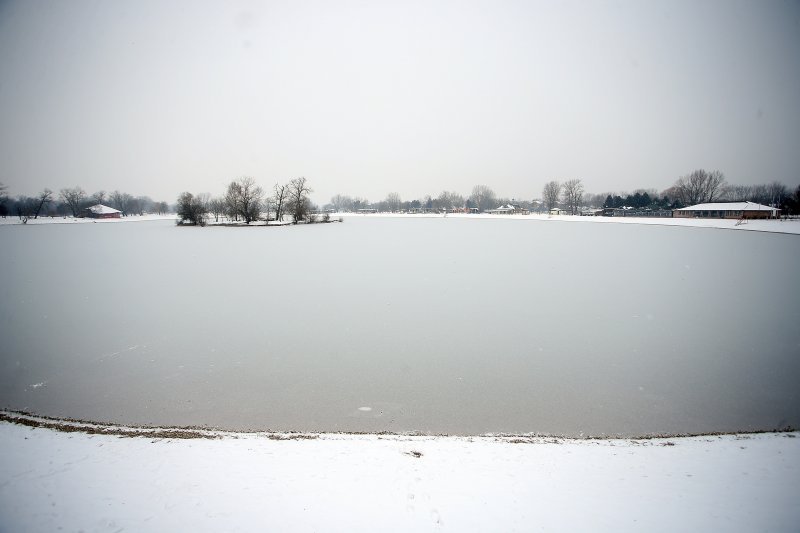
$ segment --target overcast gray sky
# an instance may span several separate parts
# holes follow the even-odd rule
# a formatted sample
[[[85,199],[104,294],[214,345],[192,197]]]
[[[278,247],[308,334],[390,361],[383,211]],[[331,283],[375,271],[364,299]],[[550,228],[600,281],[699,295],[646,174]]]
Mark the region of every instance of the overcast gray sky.
[[[230,179],[248,174],[265,186],[299,176],[309,178],[316,202],[325,203],[336,193],[364,196],[374,201],[395,190],[406,200],[451,189],[467,195],[474,184],[488,184],[500,195],[524,199],[540,197],[543,184],[550,179],[581,178],[590,192],[669,187],[676,178],[697,168],[721,169],[731,183],[800,182],[800,1],[440,2],[258,2],[72,1],[0,2],[0,179],[13,195],[78,185],[89,191],[118,189],[172,202],[180,191],[221,193]]]

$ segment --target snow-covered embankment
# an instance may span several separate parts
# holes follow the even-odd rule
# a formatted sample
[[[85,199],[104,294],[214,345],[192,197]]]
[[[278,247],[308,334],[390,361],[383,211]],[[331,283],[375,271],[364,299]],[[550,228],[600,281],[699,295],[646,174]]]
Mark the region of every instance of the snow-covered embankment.
[[[800,523],[800,509],[795,500],[800,488],[800,440],[797,433],[738,435],[641,440],[577,440],[507,437],[412,437],[388,435],[310,435],[210,433],[213,438],[172,439],[67,432],[0,422],[0,514],[3,531],[85,530],[90,531],[248,530],[301,531],[397,531],[420,530],[481,531],[543,530],[548,531],[713,531],[791,531]]]

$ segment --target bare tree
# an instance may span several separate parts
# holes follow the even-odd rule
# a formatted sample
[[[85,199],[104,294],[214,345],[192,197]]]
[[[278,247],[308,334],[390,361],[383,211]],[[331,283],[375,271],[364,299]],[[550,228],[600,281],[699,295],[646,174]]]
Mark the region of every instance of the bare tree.
[[[370,203],[368,199],[356,197],[352,199],[352,204],[350,210],[353,211],[359,211],[357,210],[370,207]]]
[[[276,183],[274,186],[274,193],[272,197],[272,201],[275,207],[276,221],[282,221],[283,219],[285,204],[289,195],[289,184],[280,184]]]
[[[197,225],[204,226],[206,222],[207,207],[201,199],[201,195],[195,196],[188,192],[184,192],[179,195],[177,205],[177,212],[179,219],[179,224],[188,223],[192,225]]]
[[[262,188],[256,184],[253,178],[249,177],[243,177],[230,183],[225,197],[225,201],[228,210],[237,220],[240,216],[247,224],[258,219],[260,215],[262,198],[264,193]]]
[[[482,212],[492,208],[496,207],[496,195],[492,189],[485,185],[475,185],[469,198],[469,199],[478,210]]]
[[[73,188],[67,188],[61,189],[59,196],[63,203],[67,205],[71,212],[73,217],[77,217],[84,205],[86,198],[86,192],[81,188],[77,186]]]
[[[558,202],[561,190],[561,184],[557,181],[554,180],[547,183],[544,185],[542,196],[548,212],[556,206]]]
[[[149,197],[145,196],[140,196],[136,197],[130,197],[127,204],[128,212],[129,214],[141,216],[151,208],[153,202]]]
[[[39,199],[35,197],[19,196],[14,201],[13,209],[23,224],[27,223],[30,217],[34,216],[38,208],[39,203]]]
[[[262,217],[265,221],[267,225],[271,219],[274,209],[274,200],[272,196],[265,196],[262,201]]]
[[[349,211],[353,209],[353,198],[345,195],[337,194],[331,198],[331,204],[337,212]]]
[[[400,210],[402,202],[401,198],[399,194],[395,192],[388,194],[386,198],[386,205],[388,210],[392,212],[396,212]]]
[[[577,214],[579,208],[582,200],[584,189],[580,179],[567,180],[563,185],[563,196],[564,204],[570,212],[573,215]]]
[[[225,203],[223,199],[218,197],[216,198],[212,198],[208,203],[209,212],[214,216],[215,222],[219,222],[219,217],[225,213]]]
[[[166,214],[169,210],[168,202],[162,201],[159,202],[154,202],[153,205],[153,210],[156,214],[161,215]]]
[[[108,200],[112,207],[118,210],[122,213],[122,216],[126,216],[130,214],[131,210],[137,208],[133,203],[134,198],[130,194],[121,192],[116,190],[109,195]]]
[[[89,199],[89,202],[94,205],[99,204],[103,204],[107,201],[108,197],[107,193],[102,190],[95,192]]]
[[[718,199],[723,190],[725,179],[723,174],[717,170],[709,172],[702,169],[699,169],[686,176],[679,178],[674,187],[674,193],[679,201],[683,204],[687,206],[703,203],[708,203]]]
[[[585,205],[592,207],[603,207],[605,200],[608,195],[605,193],[597,193],[595,194],[587,193],[584,195],[586,199]],[[653,197],[657,197],[657,192],[654,191]]]
[[[293,216],[293,224],[306,219],[309,210],[310,200],[308,195],[312,192],[306,181],[305,177],[292,179],[288,186],[289,190],[288,202],[288,206]]]
[[[770,205],[774,207],[780,207],[791,194],[785,185],[777,181],[774,181],[766,185],[768,201],[766,205]]]
[[[124,193],[116,190],[109,194],[108,199],[108,203],[111,204],[110,206],[121,211],[124,217],[124,211],[123,207],[125,202]]]
[[[41,212],[45,205],[49,204],[52,200],[53,195],[53,191],[46,187],[37,197],[37,204],[33,215],[36,220]]]
[[[204,214],[207,215],[210,210],[211,197],[210,193],[200,193],[195,195],[195,200],[201,207]]]
[[[445,191],[442,192],[434,202],[434,206],[440,209],[444,209],[448,210],[452,208],[459,208],[463,207],[465,202],[463,196],[453,191]]]
[[[148,196],[143,195],[143,196],[134,197],[133,202],[134,207],[133,212],[136,214],[141,215],[152,212],[154,208],[155,202]]]
[[[718,196],[725,184],[725,178],[722,172],[718,170],[707,173],[706,184],[704,191],[705,195],[705,202],[712,202],[718,199]]]

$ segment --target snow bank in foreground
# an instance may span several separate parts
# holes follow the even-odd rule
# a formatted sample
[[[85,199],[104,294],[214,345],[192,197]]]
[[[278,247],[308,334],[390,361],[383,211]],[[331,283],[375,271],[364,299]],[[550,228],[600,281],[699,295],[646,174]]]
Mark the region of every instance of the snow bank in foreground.
[[[220,439],[160,439],[61,432],[0,422],[0,529],[10,531],[84,530],[89,531],[332,531],[398,531],[421,530],[478,531],[544,530],[549,531],[714,531],[794,531],[800,519],[796,496],[800,490],[800,439],[798,433],[640,440],[584,440],[346,435],[329,434],[284,441],[282,435],[226,434]]]
[[[502,220],[519,220],[561,222],[630,224],[696,227],[781,233],[800,234],[800,219],[781,220],[751,220],[741,223],[737,220],[724,219],[630,217],[575,216],[569,215],[550,216],[533,214],[529,215],[456,214],[447,214],[446,218],[468,218]],[[345,217],[397,217],[420,218],[445,218],[442,214],[394,214],[386,213],[372,214],[339,213],[331,215],[332,218]]]

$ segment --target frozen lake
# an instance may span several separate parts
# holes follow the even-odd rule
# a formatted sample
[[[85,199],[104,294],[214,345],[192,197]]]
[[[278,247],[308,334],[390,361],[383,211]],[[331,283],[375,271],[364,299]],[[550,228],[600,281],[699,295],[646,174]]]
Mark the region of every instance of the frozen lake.
[[[800,240],[799,236],[695,228],[448,218],[406,219],[354,217],[341,224],[272,228],[179,228],[169,222],[0,227],[3,263],[0,291],[0,406],[42,414],[132,424],[206,425],[229,429],[451,433],[526,432],[572,435],[608,435],[763,430],[800,425],[800,282]]]

